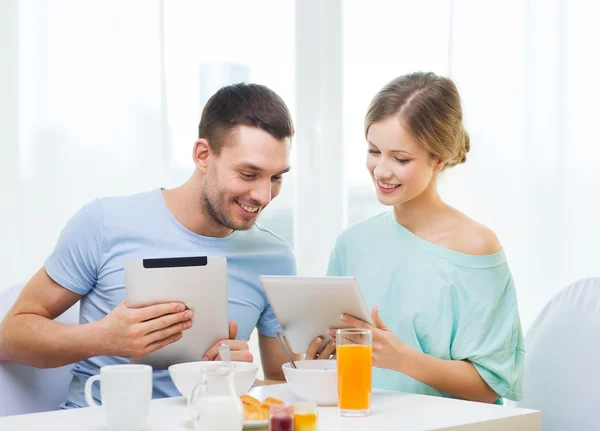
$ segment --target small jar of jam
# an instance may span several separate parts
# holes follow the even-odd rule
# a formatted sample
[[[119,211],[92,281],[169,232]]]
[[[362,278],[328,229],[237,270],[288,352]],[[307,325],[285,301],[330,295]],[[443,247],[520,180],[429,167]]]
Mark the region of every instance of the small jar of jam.
[[[268,431],[294,431],[294,406],[276,405],[271,405],[269,411]]]
[[[297,402],[294,407],[294,431],[318,431],[318,424],[317,407],[316,403],[312,402]]]

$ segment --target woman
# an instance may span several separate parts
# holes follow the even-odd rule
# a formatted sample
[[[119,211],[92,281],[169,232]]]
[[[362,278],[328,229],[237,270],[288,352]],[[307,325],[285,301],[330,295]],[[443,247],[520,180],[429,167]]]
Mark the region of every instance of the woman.
[[[444,202],[438,194],[436,185],[439,172],[465,162],[470,147],[469,138],[463,127],[460,97],[454,83],[449,79],[430,73],[414,73],[393,79],[372,100],[365,119],[365,131],[368,147],[367,164],[379,201],[394,209],[349,227],[338,239],[329,264],[328,275],[356,276],[372,312],[376,328],[347,315],[341,319],[357,328],[367,327],[373,330],[373,387],[408,392],[453,397],[477,401],[501,403],[502,397],[517,400],[521,399],[524,350],[513,280],[501,245],[493,232]]]

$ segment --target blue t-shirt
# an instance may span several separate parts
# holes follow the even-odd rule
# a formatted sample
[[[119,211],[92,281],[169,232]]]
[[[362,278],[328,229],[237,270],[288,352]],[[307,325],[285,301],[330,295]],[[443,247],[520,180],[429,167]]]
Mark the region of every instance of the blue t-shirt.
[[[123,267],[126,261],[145,258],[176,257],[203,255],[223,256],[227,258],[229,310],[229,319],[238,322],[237,339],[248,341],[255,326],[261,334],[273,337],[280,327],[258,279],[259,275],[296,275],[295,259],[289,244],[258,224],[246,231],[236,231],[224,238],[204,237],[189,231],[173,217],[165,203],[160,188],[153,191],[129,196],[97,199],[85,206],[73,216],[62,231],[54,251],[45,263],[45,269],[49,276],[61,286],[83,296],[80,305],[80,324],[98,321],[125,299]],[[88,406],[84,398],[84,382],[91,376],[99,373],[100,366],[128,363],[129,359],[118,357],[99,356],[80,361],[72,369],[73,378],[63,408]],[[154,372],[153,398],[159,398],[180,395],[166,370]],[[95,384],[93,396],[99,402],[99,387]]]
[[[488,384],[499,396],[514,400],[521,399],[524,358],[524,346],[513,280],[503,251],[487,256],[468,255],[437,246],[418,237],[396,222],[392,212],[386,212],[350,227],[339,237],[329,263],[328,275],[356,276],[369,308],[379,306],[380,316],[387,327],[402,341],[414,349],[441,359],[470,361]],[[400,372],[373,368],[373,387],[429,395],[451,397]]]

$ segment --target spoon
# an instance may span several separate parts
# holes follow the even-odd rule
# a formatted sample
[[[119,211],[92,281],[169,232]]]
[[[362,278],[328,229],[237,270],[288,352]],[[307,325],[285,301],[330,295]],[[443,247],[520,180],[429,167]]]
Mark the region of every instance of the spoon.
[[[229,345],[228,345],[224,343],[219,346],[219,353],[223,362],[223,363],[227,368],[231,368],[232,364],[231,363],[231,354]]]
[[[281,332],[277,332],[276,334],[276,338],[285,354],[290,362],[291,366],[296,369],[297,367],[289,350]]]

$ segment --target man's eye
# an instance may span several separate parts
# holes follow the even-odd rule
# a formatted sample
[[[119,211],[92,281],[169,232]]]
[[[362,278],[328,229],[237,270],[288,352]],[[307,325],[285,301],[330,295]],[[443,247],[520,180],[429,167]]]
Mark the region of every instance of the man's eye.
[[[256,176],[255,174],[251,174],[242,172],[240,172],[240,174],[243,178],[250,179],[255,178]]]
[[[280,181],[282,180],[282,176],[281,175],[277,175],[272,177],[272,181],[276,181],[274,182]]]

